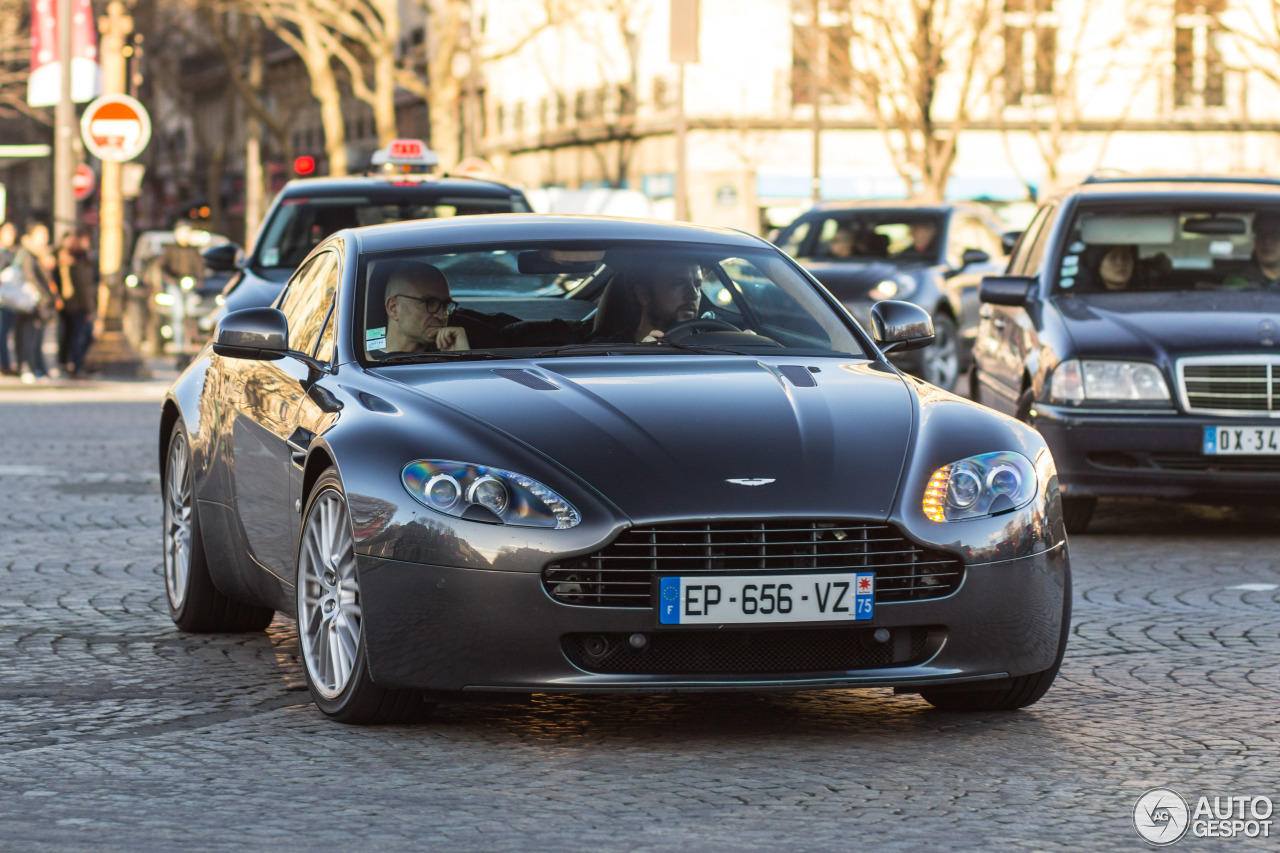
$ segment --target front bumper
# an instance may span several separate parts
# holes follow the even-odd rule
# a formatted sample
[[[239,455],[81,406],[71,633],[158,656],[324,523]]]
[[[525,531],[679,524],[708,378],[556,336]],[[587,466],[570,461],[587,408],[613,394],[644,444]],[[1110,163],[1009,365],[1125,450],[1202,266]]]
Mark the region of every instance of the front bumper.
[[[749,690],[873,686],[905,687],[987,680],[1041,671],[1053,665],[1061,639],[1069,568],[1065,543],[1027,558],[969,566],[957,591],[942,599],[877,604],[873,620],[822,625],[726,626],[764,632],[805,628],[906,631],[928,637],[927,658],[898,666],[870,666],[859,669],[719,674],[702,670],[696,676],[678,672],[592,672],[570,662],[572,638],[640,633],[652,638],[693,629],[688,626],[660,626],[656,609],[583,607],[558,603],[545,592],[540,573],[487,571],[401,562],[365,556],[358,557],[368,658],[372,679],[382,686],[447,691],[587,692]]]
[[[1280,456],[1207,455],[1203,451],[1204,427],[1229,425],[1238,428],[1278,426],[1275,420],[1196,416],[1163,412],[1130,413],[1083,412],[1066,407],[1035,403],[1030,423],[1044,436],[1052,452],[1064,496],[1125,497],[1157,497],[1183,499],[1247,495],[1276,494],[1280,487]]]

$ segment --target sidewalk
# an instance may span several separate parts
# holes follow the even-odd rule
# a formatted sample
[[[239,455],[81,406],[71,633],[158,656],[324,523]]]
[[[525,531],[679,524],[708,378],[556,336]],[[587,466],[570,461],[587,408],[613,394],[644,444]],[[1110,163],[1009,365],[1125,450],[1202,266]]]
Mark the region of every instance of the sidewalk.
[[[179,374],[176,355],[143,357],[152,376],[148,379],[132,380],[106,379],[95,375],[87,379],[74,379],[62,376],[60,371],[54,371],[49,378],[25,384],[19,376],[0,375],[0,400],[47,400],[74,398],[156,400],[162,399],[165,392]],[[56,340],[49,330],[46,334],[43,347],[46,363],[52,367],[57,364]]]

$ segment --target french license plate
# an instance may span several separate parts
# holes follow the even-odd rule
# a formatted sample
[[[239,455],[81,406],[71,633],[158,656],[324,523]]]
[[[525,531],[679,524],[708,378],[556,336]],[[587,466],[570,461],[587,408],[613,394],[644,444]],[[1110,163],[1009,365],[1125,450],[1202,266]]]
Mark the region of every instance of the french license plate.
[[[659,582],[660,624],[718,624],[863,620],[872,619],[874,610],[874,575],[870,573],[847,573],[740,577],[736,576],[698,576],[662,577]]]
[[[1205,455],[1280,455],[1280,427],[1266,426],[1262,427],[1208,426],[1204,428],[1203,451]]]

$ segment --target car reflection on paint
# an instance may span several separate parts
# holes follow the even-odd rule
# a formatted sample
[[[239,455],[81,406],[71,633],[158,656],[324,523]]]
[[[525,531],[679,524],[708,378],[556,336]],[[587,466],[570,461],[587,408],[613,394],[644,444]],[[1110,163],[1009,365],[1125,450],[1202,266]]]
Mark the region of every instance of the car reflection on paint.
[[[874,340],[789,258],[765,241],[731,230],[599,217],[509,216],[398,224],[338,231],[305,259],[274,306],[232,313],[166,396],[160,428],[167,598],[176,625],[187,631],[261,631],[278,610],[297,619],[305,676],[318,708],[340,722],[370,722],[421,716],[439,699],[460,694],[893,687],[948,709],[1015,709],[1037,701],[1055,679],[1065,646],[1070,610],[1070,576],[1053,459],[1036,431],[897,371],[882,352],[926,346],[933,338],[929,316],[914,305],[886,300],[872,312]],[[425,316],[467,331],[470,348],[441,351],[398,343],[413,317]],[[649,334],[642,321],[664,290],[692,289],[677,304],[692,317]],[[405,285],[404,272],[435,277],[425,266],[445,271],[457,307]]]

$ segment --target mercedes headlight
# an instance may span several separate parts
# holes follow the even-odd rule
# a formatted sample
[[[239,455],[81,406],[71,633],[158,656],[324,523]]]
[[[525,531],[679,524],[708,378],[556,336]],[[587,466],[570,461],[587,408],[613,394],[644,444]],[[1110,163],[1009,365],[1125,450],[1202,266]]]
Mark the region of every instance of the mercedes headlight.
[[[1037,477],[1032,463],[1018,452],[1004,451],[973,456],[944,466],[933,473],[926,487],[923,502],[923,511],[929,519],[936,522],[953,521],[993,515],[1020,508],[1030,502],[1037,493]]]
[[[891,299],[907,299],[917,290],[917,282],[911,275],[904,273],[899,273],[879,282],[869,293],[870,297],[874,300],[879,301]]]
[[[462,462],[438,460],[418,460],[403,468],[402,482],[413,497],[431,509],[456,518],[518,526],[564,529],[576,526],[581,521],[578,511],[562,497],[539,482],[521,474],[497,468]]]
[[[1080,403],[1088,401],[1107,402],[1169,402],[1171,398],[1167,383],[1158,367],[1151,363],[1107,360],[1072,360],[1063,361],[1053,372],[1049,385],[1051,402]]]

